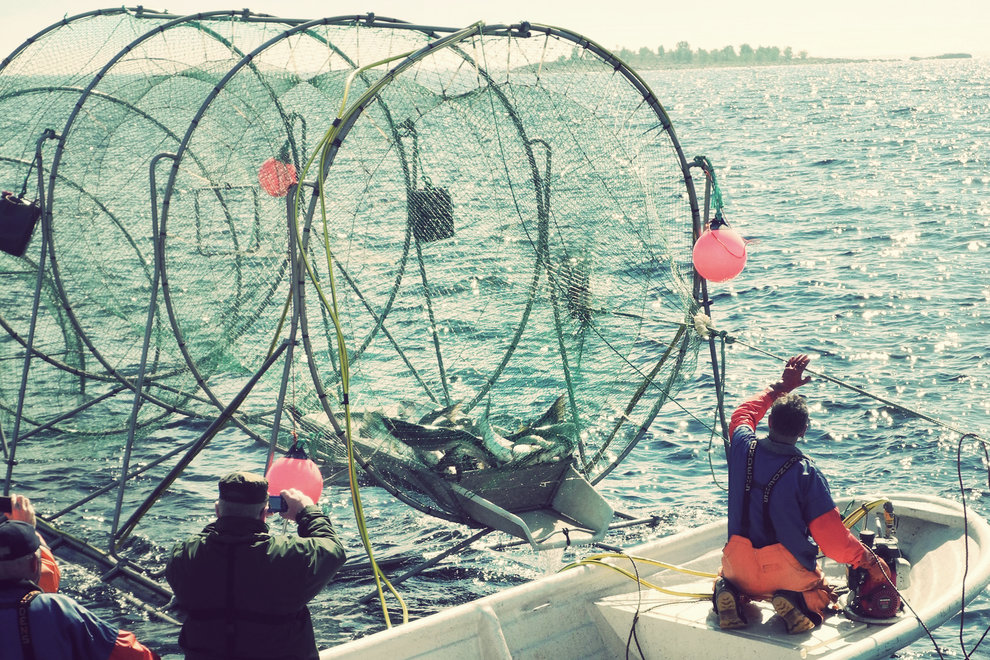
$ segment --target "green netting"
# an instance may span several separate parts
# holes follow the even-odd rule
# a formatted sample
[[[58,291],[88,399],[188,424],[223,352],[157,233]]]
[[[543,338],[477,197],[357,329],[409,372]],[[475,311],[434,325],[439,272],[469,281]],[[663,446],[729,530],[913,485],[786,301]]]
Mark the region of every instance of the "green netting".
[[[110,11],[71,21],[47,32],[3,62],[0,78],[0,178],[3,188],[17,192],[27,178],[30,198],[39,196],[34,173],[28,171],[35,154],[36,143],[47,128],[60,132],[86,88],[108,60],[129,43],[161,21],[150,18],[138,21],[122,10]],[[25,422],[39,424],[80,404],[83,386],[91,396],[113,387],[113,379],[86,350],[83,337],[72,324],[71,309],[62,303],[62,293],[49,262],[41,298],[42,313],[38,314],[34,348],[47,359],[33,361],[31,396],[25,400]],[[28,339],[41,240],[35,239],[32,247],[21,260],[0,253],[0,287],[4,292],[4,304],[0,310],[0,322],[10,340],[4,344],[4,367],[0,371],[0,406],[9,413],[14,409],[20,383],[22,348]],[[58,183],[81,210],[107,209],[103,200],[81,180],[59,179]],[[45,167],[49,166],[55,149],[50,141],[43,150]],[[105,286],[91,286],[89,295],[108,298]],[[71,215],[63,217],[67,226],[84,219]],[[140,304],[147,310],[147,294]],[[84,150],[91,155],[92,144]],[[73,253],[65,250],[66,259]]]
[[[185,18],[120,10],[67,21],[14,56],[0,71],[0,181],[8,190],[20,186],[44,128],[59,134],[42,147],[50,238],[34,347],[25,398],[19,398],[20,368],[30,325],[41,238],[19,259],[0,253],[0,276],[6,302],[0,314],[0,405],[9,419],[22,399],[21,435],[64,414],[55,431],[121,436],[97,453],[113,456],[127,435],[138,372],[146,375],[133,446],[162,455],[162,430],[191,418],[214,418],[298,323],[278,437],[284,448],[293,430],[311,437],[318,457],[338,466],[344,459],[345,412],[350,413],[357,456],[371,478],[422,511],[471,523],[450,493],[451,485],[477,473],[505,474],[533,464],[570,462],[592,482],[602,477],[623,458],[694,369],[700,338],[693,332],[690,251],[697,207],[686,163],[661,105],[635,74],[600,48],[567,31],[545,27],[483,27],[445,37],[398,23],[353,17],[308,22],[264,20],[237,12]],[[277,422],[282,366],[266,371],[233,418],[242,430],[264,442]],[[345,393],[333,314],[338,314],[351,371]],[[303,174],[298,187],[275,190],[265,172]],[[295,240],[301,240],[310,274],[293,276]],[[79,413],[77,408],[103,394],[114,394]],[[19,452],[43,451],[27,441]]]

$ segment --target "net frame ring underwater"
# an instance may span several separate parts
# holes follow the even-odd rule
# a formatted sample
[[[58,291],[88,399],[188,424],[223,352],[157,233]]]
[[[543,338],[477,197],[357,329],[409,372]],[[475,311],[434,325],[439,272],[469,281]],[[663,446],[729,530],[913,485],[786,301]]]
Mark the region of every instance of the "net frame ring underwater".
[[[486,525],[465,493],[519,492],[496,503],[512,510],[526,507],[518,475],[552,471],[562,486],[572,472],[592,486],[609,474],[645,435],[665,404],[694,373],[702,338],[692,327],[700,296],[689,253],[702,222],[693,180],[667,113],[642,78],[600,45],[563,28],[528,24],[432,28],[369,15],[296,20],[229,11],[180,16],[126,9],[87,13],[54,25],[51,32],[119,22],[125,34],[79,46],[103,66],[70,72],[44,92],[75,100],[53,104],[53,117],[66,118],[50,169],[46,212],[49,265],[39,264],[36,300],[55,294],[36,320],[73,347],[85,369],[45,360],[17,387],[0,390],[12,411],[50,380],[86,403],[62,413],[74,426],[51,423],[50,432],[104,433],[109,418],[120,444],[105,447],[106,456],[124,455],[112,533],[116,538],[126,488],[137,487],[147,498],[124,527],[128,533],[155,500],[189,492],[179,477],[227,421],[272,452],[288,448],[297,429],[309,435],[311,455],[328,465],[342,465],[352,451],[368,479],[423,513],[472,526]],[[185,450],[185,456],[152,488],[134,484],[131,454],[149,456],[151,473]],[[269,194],[258,174],[273,159],[295,173],[283,196]],[[213,421],[194,447],[164,443],[169,427]],[[97,253],[116,242],[132,253],[126,257],[84,276]],[[74,236],[55,226],[82,208],[98,227]],[[5,322],[4,355],[25,358],[23,335]],[[34,47],[31,40],[0,68],[0,83]],[[106,307],[108,286],[127,306]],[[40,432],[49,422],[39,413],[27,423]],[[0,254],[0,273],[6,280],[13,270]],[[0,108],[24,93],[0,94]],[[146,106],[122,98],[129,88]],[[107,172],[110,183],[86,187]],[[123,209],[124,197],[142,202]]]

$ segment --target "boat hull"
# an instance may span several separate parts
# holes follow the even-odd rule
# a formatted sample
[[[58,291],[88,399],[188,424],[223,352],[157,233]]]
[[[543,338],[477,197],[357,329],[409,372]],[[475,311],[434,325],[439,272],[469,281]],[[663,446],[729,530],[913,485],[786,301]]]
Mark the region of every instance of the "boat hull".
[[[722,657],[728,644],[734,658],[784,659],[795,658],[885,658],[924,635],[922,627],[909,611],[884,624],[866,623],[836,613],[811,632],[789,636],[768,603],[750,603],[748,628],[722,632],[708,600],[661,593],[638,585],[616,571],[598,566],[583,566],[519,586],[322,652],[321,659],[386,657],[392,660],[426,658],[433,660],[458,659],[621,658],[630,657],[659,658],[682,657]],[[965,602],[972,600],[990,583],[990,527],[985,520],[952,501],[931,496],[901,495],[891,497],[898,520],[897,536],[902,553],[911,562],[910,585],[901,591],[905,600],[930,630],[942,624],[960,610],[965,576]],[[630,548],[627,553],[701,571],[716,572],[726,535],[726,522],[719,521]],[[692,593],[711,593],[711,579],[689,575],[639,562],[634,569],[641,579],[669,590]],[[845,566],[826,560],[822,565],[832,584],[845,585]],[[619,568],[633,569],[630,559],[619,558],[605,560]],[[839,501],[840,510],[851,508],[868,499]]]

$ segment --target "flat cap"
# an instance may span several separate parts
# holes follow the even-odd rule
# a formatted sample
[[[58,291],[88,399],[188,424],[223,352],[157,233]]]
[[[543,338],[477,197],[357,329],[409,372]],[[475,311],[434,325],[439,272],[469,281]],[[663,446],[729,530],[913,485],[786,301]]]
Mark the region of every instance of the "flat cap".
[[[221,500],[238,503],[250,504],[261,503],[267,501],[268,495],[268,481],[262,476],[254,473],[238,471],[224,476],[219,482],[219,495]]]
[[[34,554],[40,546],[40,542],[33,526],[23,521],[5,520],[0,523],[0,561],[6,561],[18,559],[25,556]]]

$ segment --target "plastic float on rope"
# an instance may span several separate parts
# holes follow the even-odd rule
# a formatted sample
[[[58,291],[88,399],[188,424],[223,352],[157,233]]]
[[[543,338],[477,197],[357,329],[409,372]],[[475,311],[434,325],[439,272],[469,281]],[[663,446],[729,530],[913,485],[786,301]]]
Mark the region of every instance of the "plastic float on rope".
[[[267,471],[268,491],[270,496],[278,496],[283,489],[296,488],[312,499],[314,503],[319,501],[323,488],[323,479],[318,467],[309,457],[297,441],[289,450],[286,455],[275,460]]]
[[[694,266],[699,275],[712,282],[724,282],[737,276],[744,268],[747,256],[746,241],[735,231],[728,227],[719,211],[711,222],[708,229],[699,237],[694,246],[692,256]]]
[[[261,166],[258,173],[258,180],[263,190],[272,197],[283,197],[287,194],[289,187],[298,182],[296,167],[292,164],[273,157],[266,160]]]

